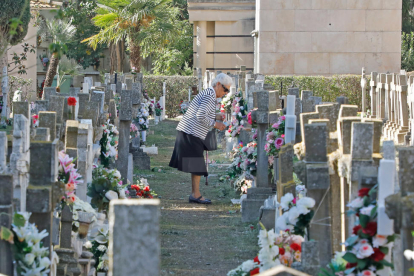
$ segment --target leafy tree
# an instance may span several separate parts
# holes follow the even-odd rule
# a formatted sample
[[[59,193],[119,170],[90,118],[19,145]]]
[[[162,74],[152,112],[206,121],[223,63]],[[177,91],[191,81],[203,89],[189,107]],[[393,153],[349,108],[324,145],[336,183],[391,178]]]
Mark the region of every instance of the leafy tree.
[[[413,71],[414,69],[414,33],[412,32],[410,33],[403,33],[402,36],[402,44],[401,49],[402,47],[401,56],[401,67],[407,71]]]
[[[45,27],[40,28],[39,33],[42,36],[48,36],[52,38],[52,42],[49,46],[49,49],[52,53],[52,55],[46,75],[45,82],[45,87],[50,87],[56,74],[60,58],[68,51],[67,43],[69,43],[75,35],[76,29],[71,23],[71,21],[64,20],[58,19],[59,20],[46,20]]]
[[[162,20],[169,17],[171,9],[175,9],[170,4],[171,0],[131,0],[127,5],[125,0],[118,0],[118,6],[114,6],[99,10],[97,16],[93,18],[95,25],[101,28],[99,33],[83,41],[89,43],[95,50],[99,44],[106,43],[118,43],[125,40],[128,43],[130,55],[130,63],[131,67],[135,67],[136,71],[140,72],[141,54],[141,42],[144,37],[141,33],[151,26],[156,26],[157,32],[150,32],[153,36],[147,39],[151,42],[154,48],[163,46],[166,42],[165,38],[173,31],[173,27],[168,21]],[[153,42],[163,41],[162,45],[158,45]]]
[[[414,26],[413,7],[413,1],[411,0],[403,0],[402,3],[402,29],[403,33],[409,33],[413,31],[414,31]]]
[[[64,9],[64,16],[72,21],[72,25],[76,27],[76,31],[74,35],[73,40],[66,44],[68,48],[66,55],[69,58],[73,59],[85,69],[90,66],[99,66],[99,59],[102,55],[103,49],[107,46],[104,44],[99,44],[95,50],[86,44],[78,42],[94,35],[99,32],[99,28],[93,24],[92,18],[97,15],[95,11],[98,7],[95,1],[87,1],[85,0],[77,3],[73,2],[69,4],[67,8]]]
[[[35,47],[34,45],[30,45],[27,43],[25,43],[21,45],[23,49],[23,52],[19,54],[18,55],[15,51],[13,54],[12,60],[8,65],[8,71],[9,73],[15,70],[16,69],[18,69],[18,75],[27,74],[26,67],[25,63],[23,62],[27,61],[27,57],[28,53],[35,53]]]
[[[30,0],[1,0],[0,3],[0,56],[2,56],[6,49],[8,45],[15,45],[24,39],[27,33],[28,27],[29,22],[31,18],[30,9]]]

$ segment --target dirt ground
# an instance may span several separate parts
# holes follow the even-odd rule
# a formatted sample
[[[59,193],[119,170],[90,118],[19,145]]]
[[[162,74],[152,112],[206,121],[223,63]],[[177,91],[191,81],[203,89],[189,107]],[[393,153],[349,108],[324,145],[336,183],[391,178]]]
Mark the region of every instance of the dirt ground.
[[[167,167],[174,147],[176,128],[179,120],[166,120],[157,125],[149,128],[156,133],[147,137],[147,147],[155,144],[158,148],[158,155],[151,157],[151,171],[142,171],[136,170],[135,175],[147,178],[151,188],[156,192],[161,200],[160,234],[161,238],[161,275],[226,275],[228,271],[235,268],[246,260],[254,258],[258,252],[257,239],[258,228],[256,224],[241,223],[240,205],[232,205],[230,199],[239,197],[229,184],[219,183],[218,178],[225,170],[225,166],[220,164],[229,163],[222,149],[209,153],[209,159],[218,162],[214,165],[209,166],[210,177],[208,186],[205,185],[205,178],[201,178],[201,191],[203,195],[212,200],[213,205],[188,204],[188,197],[191,191],[190,175]]]

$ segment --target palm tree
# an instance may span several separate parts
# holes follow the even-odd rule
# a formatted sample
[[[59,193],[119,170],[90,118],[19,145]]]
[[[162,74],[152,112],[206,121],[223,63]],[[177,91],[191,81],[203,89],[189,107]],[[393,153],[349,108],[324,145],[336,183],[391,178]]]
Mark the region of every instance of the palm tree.
[[[67,49],[66,43],[70,42],[76,32],[76,28],[71,23],[71,21],[64,20],[58,19],[60,20],[46,20],[45,24],[43,24],[39,30],[39,35],[41,35],[43,39],[47,37],[52,39],[52,43],[49,45],[49,49],[52,53],[51,59],[49,65],[46,75],[45,83],[44,87],[50,87],[57,72],[58,67],[61,56],[66,53]]]
[[[130,62],[131,68],[135,67],[136,71],[140,73],[141,51],[142,32],[152,24],[159,24],[158,31],[154,40],[162,39],[168,36],[172,26],[167,20],[162,20],[170,15],[169,10],[172,8],[169,4],[172,0],[132,0],[128,5],[114,9],[108,7],[99,11],[97,16],[93,19],[95,25],[102,29],[99,33],[81,42],[86,42],[95,49],[99,43],[118,44],[124,40],[128,43],[130,55]]]

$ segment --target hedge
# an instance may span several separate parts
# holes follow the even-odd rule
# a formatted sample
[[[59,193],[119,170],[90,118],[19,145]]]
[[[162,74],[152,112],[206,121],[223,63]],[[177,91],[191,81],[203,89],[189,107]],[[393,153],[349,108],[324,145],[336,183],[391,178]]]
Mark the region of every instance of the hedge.
[[[163,94],[163,82],[166,81],[166,114],[170,119],[179,115],[180,107],[180,102],[188,100],[188,88],[198,83],[197,77],[191,76],[162,76],[144,75],[143,80],[144,88],[147,92],[150,98],[154,98],[154,97],[158,100]]]
[[[321,96],[323,102],[335,102],[338,96],[347,96],[350,104],[358,105],[359,109],[362,110],[361,75],[335,75],[330,77],[318,76],[266,76],[265,82],[273,85],[276,90],[282,90],[283,95],[287,95],[288,89],[292,84],[302,90],[310,90],[314,92],[314,96]],[[163,76],[145,75],[143,80],[145,89],[150,97],[158,99],[162,96],[163,81],[166,81],[166,113],[168,117],[172,118],[179,115],[180,106],[180,102],[188,100],[188,87],[199,84],[196,76]],[[367,74],[367,90],[366,95],[367,109],[370,109],[369,84],[370,76]],[[282,89],[280,88],[282,82]]]
[[[294,87],[299,87],[299,91],[305,90],[309,90],[313,91],[313,95],[321,97],[323,102],[335,102],[337,97],[342,96],[346,96],[349,100],[349,104],[358,105],[360,111],[362,108],[361,77],[360,75],[335,75],[330,77],[318,76],[266,76],[265,83],[273,85],[275,89],[280,91],[282,82],[282,94],[287,95],[289,86],[291,88],[293,83]],[[367,109],[370,109],[369,85],[370,77],[371,76],[367,75],[367,86],[366,97]]]

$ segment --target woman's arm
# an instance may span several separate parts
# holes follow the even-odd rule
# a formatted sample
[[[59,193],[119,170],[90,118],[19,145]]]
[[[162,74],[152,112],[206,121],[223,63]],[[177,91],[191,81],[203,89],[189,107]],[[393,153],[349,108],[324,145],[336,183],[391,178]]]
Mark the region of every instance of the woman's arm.
[[[209,128],[210,127],[214,125],[215,121],[215,120],[210,117],[212,117],[211,115],[215,113],[216,101],[215,95],[213,95],[205,94],[201,99],[201,101],[198,109],[196,115],[198,121],[205,126]]]

